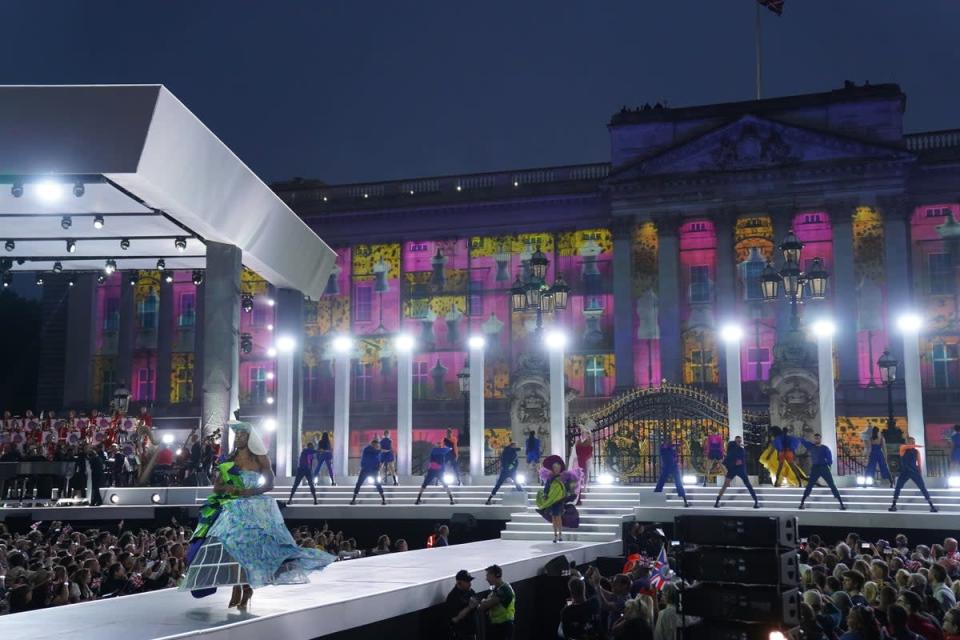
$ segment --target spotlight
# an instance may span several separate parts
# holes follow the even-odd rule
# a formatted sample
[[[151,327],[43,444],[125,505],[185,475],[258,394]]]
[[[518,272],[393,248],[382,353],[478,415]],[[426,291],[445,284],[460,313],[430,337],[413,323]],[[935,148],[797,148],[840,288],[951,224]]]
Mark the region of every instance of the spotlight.
[[[60,261],[56,261],[54,264],[52,269],[54,273],[59,274],[61,273],[63,269],[62,264]]]
[[[443,478],[444,482],[449,485],[453,483],[455,479],[454,475],[450,473],[444,473]]]
[[[182,454],[183,450],[182,448],[178,448],[175,452],[175,456],[176,454],[178,456]]]
[[[398,334],[394,340],[394,345],[397,351],[407,353],[412,352],[415,346],[415,342],[412,336],[408,334]]]
[[[130,286],[136,286],[138,281],[138,279],[136,275],[130,275],[128,278],[128,282]]]
[[[186,238],[182,237],[177,237],[174,243],[176,250],[181,253],[185,251],[187,247],[187,243]]]
[[[156,269],[161,272],[165,271],[166,266],[165,261],[164,259],[158,259],[156,265]]]
[[[161,439],[164,445],[165,444],[172,444],[174,440],[174,435],[170,433],[164,433]]]
[[[459,192],[463,191],[462,190],[462,186],[458,184],[456,187],[456,191]]]
[[[598,483],[602,485],[612,485],[614,482],[614,478],[611,474],[607,473],[603,473],[598,476]]]
[[[0,271],[6,271],[12,269],[13,261],[9,258],[0,258]]]
[[[6,251],[11,252],[14,250],[16,245],[14,240],[7,240],[4,246]]]
[[[100,285],[104,284],[105,280],[106,282],[106,277],[103,273],[99,273],[96,277],[97,283]]]
[[[72,220],[71,216],[63,216],[61,219],[61,228],[65,230],[70,229],[72,225]]]
[[[101,215],[97,215],[94,219],[93,225],[95,229],[102,229],[105,224],[104,217]]]
[[[71,287],[75,286],[76,282],[76,278],[73,276],[69,276],[67,282],[68,286]]]
[[[268,357],[273,358],[277,357],[277,349],[274,347],[269,347],[266,352]]]
[[[39,273],[36,278],[35,282],[37,286],[43,286],[44,282],[43,276]]]
[[[697,483],[697,476],[695,475],[687,474],[682,476],[682,484],[685,486],[695,486]]]
[[[960,487],[960,476],[954,475],[948,476],[948,486],[951,488],[956,488]]]
[[[263,486],[266,484],[266,480],[265,476],[261,475],[260,475],[258,479],[257,485],[259,486]]]
[[[275,306],[275,300],[271,298],[267,298],[266,301],[267,305],[271,307]]]
[[[252,352],[253,342],[251,334],[247,333],[243,333],[240,337],[240,349],[243,354],[248,354]]]
[[[332,348],[337,353],[344,354],[349,352],[353,346],[353,341],[351,337],[346,335],[337,335],[332,342]]]
[[[526,483],[526,478],[524,474],[520,473],[518,473],[516,477],[517,478],[517,482],[522,485]]]
[[[861,487],[866,486],[866,477],[862,475],[858,475],[857,477],[856,475],[856,485]]]
[[[292,352],[296,346],[296,342],[294,338],[287,335],[277,337],[276,346],[279,352],[288,353]]]
[[[173,274],[168,272],[164,277],[164,281],[167,283],[172,283],[174,280]]]
[[[241,307],[242,311],[246,313],[250,313],[253,309],[253,296],[250,294],[242,294],[241,299]]]
[[[73,191],[74,196],[78,198],[82,197],[85,193],[85,186],[83,182],[79,181],[74,182]]]
[[[469,337],[468,342],[468,346],[472,349],[483,349],[486,343],[484,336],[474,335]]]
[[[769,633],[768,640],[787,640],[787,636],[782,632],[778,630],[774,630]]]
[[[731,324],[721,327],[721,338],[727,342],[737,342],[741,340],[743,335],[742,329],[739,325]]]
[[[194,285],[199,286],[203,281],[203,270],[192,270],[192,281]]]
[[[57,182],[50,180],[45,180],[36,184],[36,192],[39,199],[45,202],[50,203],[56,202],[60,200],[63,194],[62,186]]]
[[[11,187],[11,194],[14,198],[18,198],[22,197],[24,189],[23,188],[23,184],[19,182],[15,182]]]
[[[874,478],[870,476],[865,477],[866,483],[867,486],[872,486],[874,483]]]
[[[563,350],[567,344],[567,338],[566,334],[558,330],[552,330],[547,332],[544,338],[545,345],[551,350]]]
[[[264,428],[269,432],[274,432],[277,427],[277,421],[273,418],[267,418],[264,422]]]
[[[818,319],[812,325],[812,329],[815,335],[819,337],[830,337],[834,335],[836,328],[832,320],[828,319]]]
[[[127,238],[123,238],[120,242],[120,248],[123,250],[128,250],[130,246],[130,240]]]
[[[266,399],[266,403],[269,405],[275,404],[274,403],[275,401],[273,397],[272,396],[268,396]]]
[[[916,332],[921,328],[923,323],[922,319],[919,315],[912,313],[908,313],[901,315],[898,319],[898,328],[904,332]]]
[[[113,274],[116,270],[117,265],[115,259],[107,259],[105,264],[104,271],[108,276]]]
[[[274,329],[275,328],[273,324],[268,324],[267,323],[266,328],[269,331],[273,331]]]
[[[266,374],[266,379],[268,380],[272,380],[276,377],[275,376],[274,372],[270,371],[269,370]]]
[[[67,240],[66,243],[66,251],[69,253],[75,253],[76,249],[76,241],[74,240]]]
[[[155,504],[159,504],[161,502],[161,498],[159,493],[153,493],[151,496],[151,502]]]
[[[4,272],[2,275],[2,284],[3,288],[8,288],[12,283],[12,273],[8,272]]]
[[[111,493],[109,500],[111,504],[119,504],[120,500],[118,494],[113,493],[112,495]]]

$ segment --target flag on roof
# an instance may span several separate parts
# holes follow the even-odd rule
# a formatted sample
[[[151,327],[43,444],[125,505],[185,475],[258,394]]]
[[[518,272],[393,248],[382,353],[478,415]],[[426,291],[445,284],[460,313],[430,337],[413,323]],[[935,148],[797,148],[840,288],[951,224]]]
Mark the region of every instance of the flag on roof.
[[[774,13],[779,16],[782,15],[784,7],[785,0],[757,0],[759,4],[765,7]]]
[[[649,579],[649,583],[651,587],[657,589],[658,591],[662,590],[667,583],[670,572],[670,568],[664,545],[662,548],[654,564],[652,573]]]

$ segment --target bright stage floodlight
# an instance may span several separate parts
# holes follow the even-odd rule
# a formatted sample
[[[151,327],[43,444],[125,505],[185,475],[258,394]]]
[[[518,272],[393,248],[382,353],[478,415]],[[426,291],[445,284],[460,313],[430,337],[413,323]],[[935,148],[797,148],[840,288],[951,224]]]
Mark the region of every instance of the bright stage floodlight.
[[[52,180],[45,180],[36,184],[35,188],[37,196],[40,200],[46,203],[54,203],[59,201],[63,195],[63,190],[62,185]]]
[[[105,223],[104,217],[101,215],[95,215],[93,225],[95,229],[101,229],[104,227]]]
[[[914,313],[905,313],[898,318],[898,328],[904,332],[916,332],[923,326],[923,320],[919,315]]]
[[[612,485],[614,482],[614,478],[611,474],[607,473],[603,473],[598,476],[597,480],[599,484],[604,485]]]
[[[397,335],[394,339],[394,345],[397,351],[407,353],[412,352],[415,346],[415,342],[412,336],[406,333]]]
[[[721,338],[726,342],[739,342],[743,336],[743,330],[738,324],[726,324],[721,329]]]
[[[279,352],[286,353],[292,352],[296,347],[296,340],[292,336],[286,335],[282,335],[277,338],[276,343],[276,348]]]
[[[331,345],[334,351],[339,354],[345,354],[350,352],[353,347],[353,340],[350,336],[341,334],[333,338]]]
[[[265,419],[263,424],[265,429],[269,432],[274,432],[277,427],[277,422],[273,417]]]
[[[682,475],[682,484],[685,486],[697,486],[697,475]]]
[[[266,402],[269,406],[270,405],[274,404],[275,400],[273,396],[269,396],[266,398]]]
[[[69,253],[75,253],[77,245],[76,241],[71,239],[66,241],[66,251]]]
[[[517,478],[517,482],[522,485],[526,483],[526,478],[524,474],[520,473],[518,473],[516,477]]]
[[[443,478],[444,482],[449,485],[453,483],[455,479],[454,475],[450,473],[444,473]]]
[[[479,350],[477,349],[482,349],[486,346],[486,341],[484,337],[479,335],[471,335],[468,340],[468,346],[472,349]]]
[[[119,504],[120,500],[118,494],[114,493],[110,495],[109,501],[113,504]]]
[[[815,321],[811,327],[814,334],[818,337],[832,337],[836,330],[836,324],[830,319],[823,318]]]
[[[187,241],[185,237],[177,237],[174,242],[175,249],[181,253],[185,252],[187,247]]]
[[[954,475],[948,476],[948,486],[951,488],[956,488],[960,487],[960,476]]]
[[[169,433],[167,433],[162,436],[162,440],[163,444],[167,444],[168,445],[173,443],[174,442],[174,438],[173,434]]]
[[[556,351],[562,350],[566,347],[568,340],[567,335],[563,332],[559,330],[549,330],[544,337],[544,343],[548,349]]]
[[[161,497],[159,493],[153,493],[151,496],[151,502],[155,504],[159,504],[161,501]]]

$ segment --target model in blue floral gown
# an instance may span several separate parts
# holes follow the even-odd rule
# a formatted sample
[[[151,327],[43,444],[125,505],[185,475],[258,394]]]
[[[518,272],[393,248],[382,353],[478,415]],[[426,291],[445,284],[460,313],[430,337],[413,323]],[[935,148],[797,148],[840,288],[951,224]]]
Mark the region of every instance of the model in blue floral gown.
[[[189,590],[199,597],[213,593],[218,586],[233,586],[233,594],[229,606],[245,609],[256,587],[272,584],[308,583],[307,571],[321,569],[335,560],[334,556],[318,550],[298,547],[285,525],[276,500],[263,494],[273,489],[274,476],[265,448],[256,431],[248,423],[236,422],[229,425],[236,433],[235,450],[225,462],[219,465],[214,484],[214,491],[201,510],[199,522],[191,540],[191,546],[188,554],[189,568],[180,586],[180,590]]]

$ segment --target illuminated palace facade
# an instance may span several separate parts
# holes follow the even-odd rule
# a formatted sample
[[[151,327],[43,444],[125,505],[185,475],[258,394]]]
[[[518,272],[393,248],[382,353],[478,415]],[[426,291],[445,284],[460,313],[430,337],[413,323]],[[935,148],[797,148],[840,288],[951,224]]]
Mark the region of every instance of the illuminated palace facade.
[[[535,315],[511,311],[511,288],[529,273],[531,256],[539,250],[548,258],[546,284],[562,278],[570,288],[567,308],[544,316],[544,324],[562,326],[571,338],[565,366],[572,415],[603,403],[620,390],[675,381],[724,394],[719,326],[733,320],[743,327],[741,370],[746,408],[767,408],[766,389],[778,337],[791,322],[786,302],[764,303],[760,278],[768,260],[783,265],[777,246],[791,229],[804,244],[801,268],[820,258],[830,275],[825,300],[804,302],[801,317],[829,314],[836,320],[835,360],[839,438],[852,438],[869,422],[884,423],[888,398],[876,363],[886,349],[902,360],[901,342],[891,319],[909,308],[922,313],[921,367],[928,446],[942,446],[944,431],[954,424],[960,395],[959,256],[950,235],[960,214],[960,132],[903,133],[906,96],[894,85],[848,86],[819,94],[683,108],[645,107],[616,112],[609,123],[610,162],[347,185],[298,179],[274,186],[279,196],[339,254],[324,297],[305,302],[303,346],[304,431],[332,429],[333,368],[330,335],[350,332],[359,342],[351,380],[351,429],[357,444],[373,432],[396,428],[396,373],[390,338],[402,330],[417,338],[413,369],[415,440],[433,439],[441,428],[464,426],[464,400],[457,377],[466,363],[466,337],[477,333],[486,336],[486,424],[495,443],[518,421],[510,401],[527,353],[537,349]],[[67,402],[104,398],[119,379],[127,380],[136,400],[155,404],[157,413],[195,415],[199,391],[192,385],[201,297],[187,274],[177,274],[174,283],[153,283],[148,276],[130,288],[119,274],[92,290],[96,298],[90,373],[86,388],[68,389]],[[269,284],[246,272],[243,283],[250,311],[242,314],[241,401],[245,413],[267,414],[276,363],[268,354],[275,316]],[[894,385],[896,413],[904,416],[902,385]],[[126,336],[128,347],[118,354],[116,336]]]

